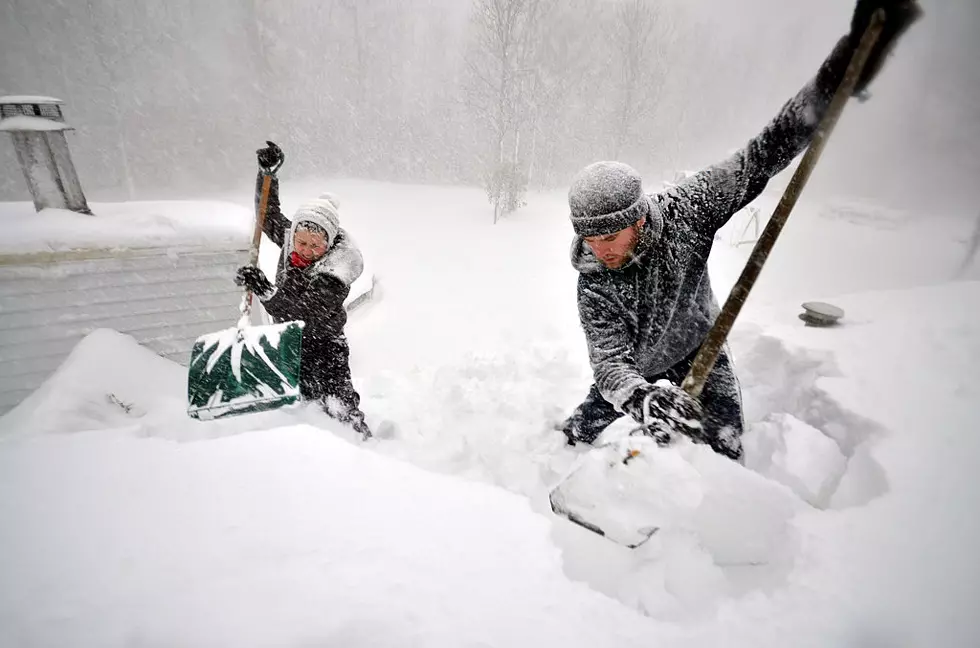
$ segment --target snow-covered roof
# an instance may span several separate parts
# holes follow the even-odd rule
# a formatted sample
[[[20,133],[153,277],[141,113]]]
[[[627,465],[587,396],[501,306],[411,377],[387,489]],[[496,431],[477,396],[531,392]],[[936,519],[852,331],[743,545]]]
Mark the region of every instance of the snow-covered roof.
[[[72,127],[63,122],[50,119],[43,117],[27,115],[18,115],[0,120],[0,131],[4,132],[17,131],[54,131],[73,130]]]
[[[0,97],[0,104],[63,104],[62,100],[53,97],[43,96],[21,95],[12,95]]]
[[[0,239],[0,255],[15,255],[100,249],[126,249],[191,245],[217,246],[223,248],[244,249],[248,247],[254,217],[248,208],[227,202],[211,201],[154,201],[148,202],[94,203],[89,205],[95,215],[87,215],[60,209],[46,209],[36,213],[31,202],[14,202],[0,203],[0,229],[4,234]]]

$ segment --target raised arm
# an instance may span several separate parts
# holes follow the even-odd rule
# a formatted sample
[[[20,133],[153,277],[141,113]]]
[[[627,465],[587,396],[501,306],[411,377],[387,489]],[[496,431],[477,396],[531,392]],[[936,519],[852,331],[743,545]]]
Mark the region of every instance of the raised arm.
[[[898,37],[921,13],[915,0],[858,0],[849,34],[840,39],[815,76],[792,98],[785,104],[773,120],[743,148],[727,159],[692,176],[676,189],[679,198],[688,203],[707,231],[714,231],[721,227],[737,212],[757,197],[764,189],[771,178],[786,168],[809,144],[843,78],[851,58],[874,11],[882,7],[886,12],[886,25],[858,83],[856,94],[862,94],[879,70]]]
[[[256,213],[261,203],[261,191],[264,175],[271,175],[271,181],[269,195],[267,200],[266,213],[263,228],[264,233],[277,245],[282,247],[291,223],[281,212],[279,198],[279,183],[276,173],[284,162],[284,155],[281,149],[273,142],[267,141],[267,147],[260,149],[256,151],[258,162],[260,168],[257,175],[254,201]]]
[[[271,174],[270,190],[267,203],[265,219],[263,225],[263,231],[277,246],[283,246],[285,236],[289,229],[291,224],[290,220],[283,215],[280,209],[278,190],[279,181],[275,175]],[[261,170],[257,174],[255,194],[255,205],[256,211],[260,204],[262,183],[265,172]]]

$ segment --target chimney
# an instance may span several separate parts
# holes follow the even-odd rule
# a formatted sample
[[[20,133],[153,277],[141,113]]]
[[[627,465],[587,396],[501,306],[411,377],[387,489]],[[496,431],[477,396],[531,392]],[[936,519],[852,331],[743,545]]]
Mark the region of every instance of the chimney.
[[[65,123],[60,105],[64,102],[56,98],[40,96],[0,96],[0,131],[10,132],[18,160],[22,168],[37,211],[47,208],[60,208],[91,215],[73,164],[64,131],[75,130]]]

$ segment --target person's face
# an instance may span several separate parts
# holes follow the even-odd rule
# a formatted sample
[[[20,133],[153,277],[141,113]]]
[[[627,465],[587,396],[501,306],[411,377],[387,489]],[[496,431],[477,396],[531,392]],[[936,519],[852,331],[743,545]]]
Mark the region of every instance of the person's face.
[[[316,261],[324,255],[327,249],[327,243],[324,235],[300,229],[295,232],[294,237],[294,249],[299,255],[303,259],[308,262]]]
[[[636,247],[645,220],[645,216],[629,227],[611,234],[589,237],[585,237],[585,241],[590,247],[597,259],[610,269],[619,269],[628,261]]]

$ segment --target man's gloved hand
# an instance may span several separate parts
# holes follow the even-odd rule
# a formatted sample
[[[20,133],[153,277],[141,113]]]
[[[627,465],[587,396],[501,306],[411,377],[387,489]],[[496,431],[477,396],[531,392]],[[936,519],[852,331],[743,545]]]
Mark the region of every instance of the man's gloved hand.
[[[899,39],[910,26],[923,15],[917,0],[857,0],[852,20],[849,38],[852,46],[856,48],[870,23],[874,12],[880,8],[885,11],[885,23],[880,35],[868,58],[854,91],[854,95],[862,95],[877,75]]]
[[[702,424],[703,411],[699,402],[678,386],[666,380],[659,380],[654,384],[637,390],[634,394],[623,406],[624,411],[646,428],[646,433],[661,443],[666,443],[677,434],[681,434],[697,442],[705,442]]]
[[[260,269],[254,266],[243,266],[238,269],[235,278],[236,284],[247,288],[262,301],[269,299],[274,293],[274,286]]]
[[[274,175],[284,162],[284,154],[280,147],[273,142],[266,140],[267,146],[256,151],[258,163],[261,169],[265,172]]]

